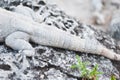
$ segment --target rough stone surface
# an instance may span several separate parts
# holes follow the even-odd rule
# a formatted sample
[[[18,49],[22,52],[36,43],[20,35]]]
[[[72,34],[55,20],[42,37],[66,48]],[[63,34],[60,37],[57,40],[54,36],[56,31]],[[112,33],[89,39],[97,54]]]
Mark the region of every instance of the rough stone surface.
[[[105,72],[100,76],[99,80],[110,80],[110,76],[113,74],[117,76],[119,79],[119,73],[118,69],[114,66],[110,60],[104,57],[95,55],[77,52],[67,50],[56,48],[49,47],[40,45],[33,44],[33,45],[36,50],[36,54],[34,55],[34,59],[33,59],[30,57],[24,57],[24,55],[20,52],[12,50],[4,45],[5,44],[1,44],[0,47],[0,79],[3,80],[78,80],[82,79],[80,77],[81,73],[76,69],[74,69],[74,70],[70,68],[71,65],[77,63],[76,56],[76,54],[79,55],[83,62],[85,61],[89,61],[90,63],[88,67],[90,70],[96,64],[98,64],[98,70],[101,72]],[[55,5],[50,5],[46,3],[47,4],[39,4],[39,7],[32,6],[32,9],[36,10],[36,8],[38,12],[43,18],[43,22],[49,25],[54,25],[54,26],[67,32],[80,37],[83,38],[90,37],[95,38],[107,47],[114,50],[114,51],[118,53],[120,51],[119,50],[116,45],[114,40],[108,35],[107,35],[103,32],[99,30],[97,30],[88,25],[83,24],[78,21],[75,19],[69,16],[68,16]],[[1,2],[0,1],[0,6],[4,8],[6,8],[3,4],[5,3]],[[9,3],[7,8],[11,8],[9,7],[12,5],[16,6],[10,2]],[[26,66],[27,65],[31,65],[26,69],[24,71],[24,66]],[[13,0],[14,3],[15,0]],[[10,3],[11,3],[11,5],[9,5]],[[27,5],[30,6],[32,5]],[[7,0],[9,1],[11,0]]]

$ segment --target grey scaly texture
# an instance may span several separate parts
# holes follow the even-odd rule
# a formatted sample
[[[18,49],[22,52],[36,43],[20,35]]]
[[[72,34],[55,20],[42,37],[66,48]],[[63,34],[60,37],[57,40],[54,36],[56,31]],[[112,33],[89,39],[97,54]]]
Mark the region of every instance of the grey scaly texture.
[[[120,55],[119,55],[108,49],[97,41],[93,36],[92,40],[91,38],[85,38],[83,39],[79,37],[66,32],[59,29],[55,27],[52,27],[43,23],[40,23],[36,22],[31,18],[20,14],[16,14],[16,13],[5,10],[1,8],[0,9],[0,40],[1,42],[5,41],[6,45],[7,45],[12,48],[16,50],[23,50],[24,53],[28,55],[34,55],[34,49],[29,42],[29,41],[42,45],[44,45],[56,47],[67,49],[77,51],[91,53],[95,54],[102,55],[111,59],[120,60]]]

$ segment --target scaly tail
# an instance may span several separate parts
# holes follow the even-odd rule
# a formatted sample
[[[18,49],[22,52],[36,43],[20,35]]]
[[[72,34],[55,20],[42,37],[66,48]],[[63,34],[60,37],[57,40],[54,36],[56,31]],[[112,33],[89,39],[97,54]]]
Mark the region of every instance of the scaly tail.
[[[72,50],[77,51],[83,52],[96,54],[98,55],[102,55],[108,58],[115,60],[120,60],[120,55],[108,49],[97,41],[96,39],[90,40],[92,39],[81,39],[80,37],[73,35],[61,30],[56,28],[56,27],[49,26],[44,24],[37,24],[35,27],[34,33],[32,37],[31,38],[32,41],[38,44],[49,46],[51,46],[61,48]]]

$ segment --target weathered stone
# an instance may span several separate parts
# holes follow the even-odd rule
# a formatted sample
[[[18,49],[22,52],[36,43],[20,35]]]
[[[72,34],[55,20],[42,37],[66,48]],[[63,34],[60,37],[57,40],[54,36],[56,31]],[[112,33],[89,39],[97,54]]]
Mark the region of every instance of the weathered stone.
[[[0,79],[4,79],[21,80],[25,79],[25,80],[29,79],[34,80],[78,80],[78,78],[80,78],[81,73],[76,69],[74,70],[70,68],[71,65],[77,63],[76,56],[77,53],[80,57],[82,61],[89,61],[90,63],[88,67],[89,69],[93,68],[94,65],[97,64],[99,65],[98,70],[101,72],[105,72],[100,76],[99,80],[109,80],[112,73],[119,77],[119,72],[115,67],[110,60],[104,57],[100,56],[87,54],[85,53],[75,52],[57,48],[53,48],[39,45],[34,45],[36,50],[36,54],[34,55],[34,59],[33,59],[30,57],[23,58],[24,54],[19,54],[21,53],[10,49],[8,47],[2,46],[5,44],[1,44],[0,47],[0,68],[1,66],[0,71]],[[81,23],[75,19],[69,16],[68,16],[63,12],[55,5],[48,5],[50,4],[43,5],[41,4],[38,10],[38,12],[44,19],[44,23],[48,24],[49,25],[53,25],[58,28],[66,31],[82,38],[85,38],[90,37],[92,40],[92,38],[96,38],[99,41],[104,45],[110,49],[112,49],[117,52],[118,51],[120,50],[116,48],[116,46],[115,41],[108,35],[107,35],[103,32],[95,29],[87,25]],[[24,58],[25,59],[27,63],[28,62],[30,66],[28,66],[24,71],[23,69],[26,65],[26,63],[23,63]],[[2,66],[7,66],[7,68],[5,67],[4,69]]]

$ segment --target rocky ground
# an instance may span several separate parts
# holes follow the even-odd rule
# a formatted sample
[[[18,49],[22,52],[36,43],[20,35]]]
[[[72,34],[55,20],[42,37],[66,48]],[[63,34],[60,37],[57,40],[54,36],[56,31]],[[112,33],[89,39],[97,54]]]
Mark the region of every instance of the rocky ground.
[[[81,21],[81,22],[85,24],[89,24],[94,26],[98,28],[103,28],[103,30],[106,30],[110,24],[111,19],[115,12],[120,9],[120,1],[118,0],[108,0],[110,1],[104,0],[70,0],[72,1],[66,0],[44,0],[50,4],[57,4],[58,7],[66,13],[66,14],[76,18]]]
[[[80,78],[81,73],[76,69],[72,69],[69,67],[73,64],[77,63],[76,56],[77,55],[79,55],[82,61],[89,61],[90,63],[88,67],[90,69],[94,67],[96,63],[97,64],[99,65],[98,70],[104,73],[99,76],[99,80],[110,80],[110,76],[114,74],[118,79],[119,80],[120,74],[120,62],[114,61],[112,61],[102,56],[93,55],[80,52],[76,52],[62,49],[49,47],[45,46],[39,45],[32,43],[36,51],[36,53],[34,56],[34,60],[33,58],[24,56],[21,52],[15,51],[6,46],[4,43],[1,43],[0,46],[0,80],[81,80],[81,76]],[[23,0],[22,4],[23,3],[26,6],[30,7],[34,10],[39,12],[43,19],[42,18],[43,21],[42,22],[47,24],[48,25],[54,25],[54,26],[67,32],[80,37],[82,38],[91,37],[91,36],[94,37],[100,42],[110,49],[114,50],[115,52],[119,53],[119,49],[115,43],[115,40],[114,40],[108,35],[102,31],[95,29],[89,25],[87,25],[83,24],[76,19],[72,17],[67,15],[65,12],[61,11],[61,10],[57,5],[49,4],[45,2],[41,1],[39,2],[38,6],[35,4],[31,4],[31,1]],[[0,2],[0,6],[8,10],[11,10],[12,6],[14,6],[19,5],[20,1],[18,0],[1,0]],[[29,65],[29,67],[28,68],[24,70],[25,65],[26,66]]]

